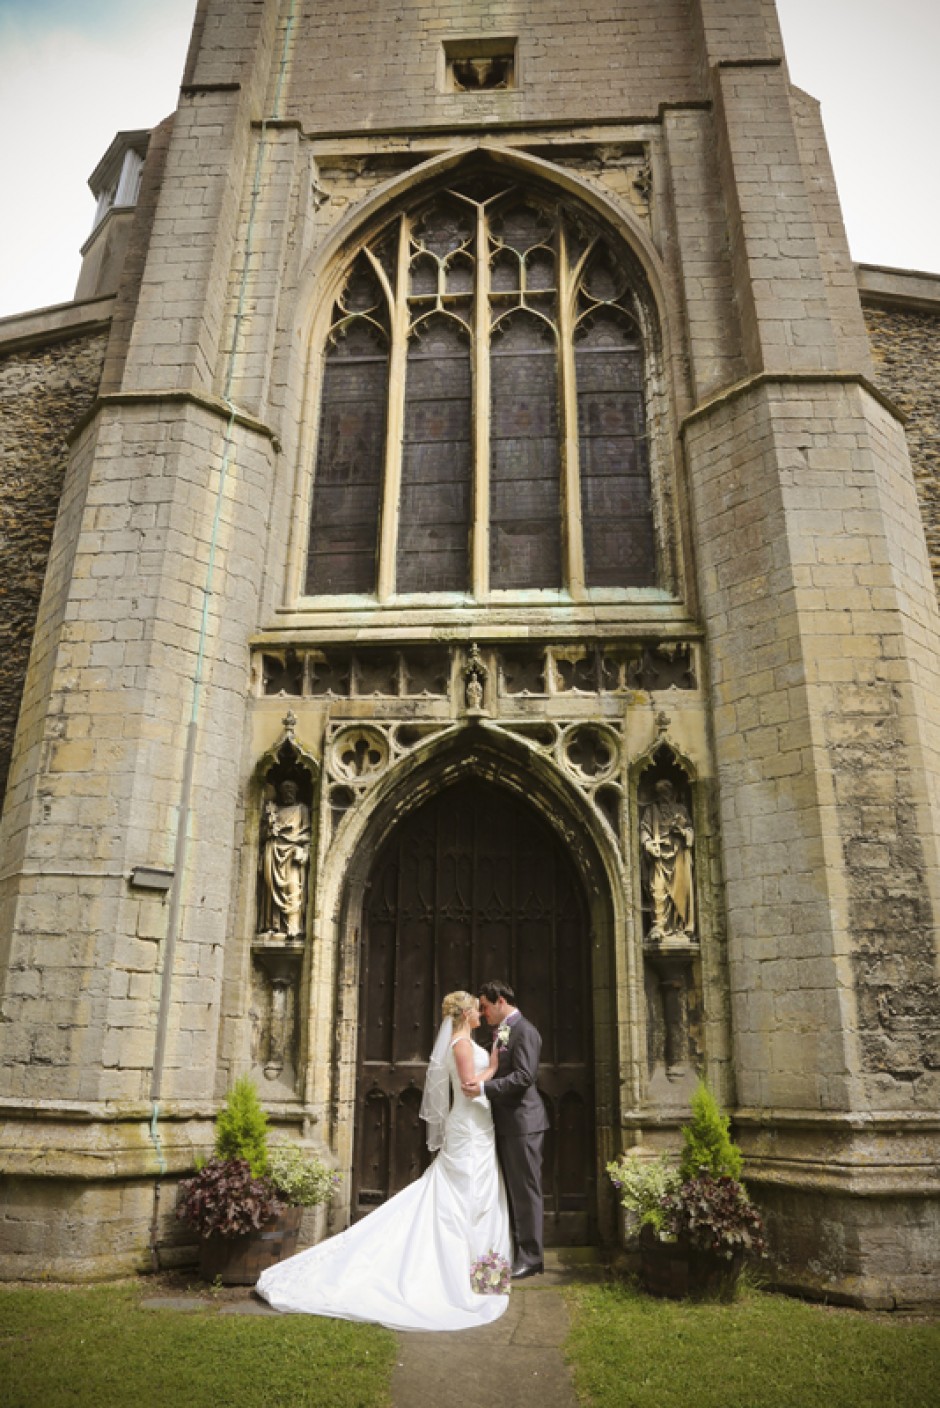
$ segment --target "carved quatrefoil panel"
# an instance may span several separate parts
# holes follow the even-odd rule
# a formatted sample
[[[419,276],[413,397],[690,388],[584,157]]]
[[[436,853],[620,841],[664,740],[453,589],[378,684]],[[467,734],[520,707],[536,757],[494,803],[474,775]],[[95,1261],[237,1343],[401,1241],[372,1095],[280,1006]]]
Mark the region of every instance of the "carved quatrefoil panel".
[[[398,759],[411,752],[429,738],[446,730],[450,725],[405,721],[384,722],[380,724],[333,724],[328,728],[325,756],[328,785],[326,792],[328,804],[327,833],[331,838],[344,816],[365,793],[369,791]]]
[[[605,725],[591,722],[558,723],[547,721],[503,724],[506,731],[522,739],[537,752],[552,759],[555,765],[584,792],[623,850],[623,801],[624,797],[623,778],[624,759],[620,737],[615,730]]]
[[[359,727],[347,727],[337,732],[331,741],[329,764],[331,774],[338,779],[353,783],[359,783],[374,780],[388,765],[390,750],[388,738],[379,729]]]
[[[611,729],[592,724],[579,724],[568,728],[562,733],[561,749],[565,767],[584,784],[596,785],[611,778],[617,772],[620,761],[620,750],[619,741]]]

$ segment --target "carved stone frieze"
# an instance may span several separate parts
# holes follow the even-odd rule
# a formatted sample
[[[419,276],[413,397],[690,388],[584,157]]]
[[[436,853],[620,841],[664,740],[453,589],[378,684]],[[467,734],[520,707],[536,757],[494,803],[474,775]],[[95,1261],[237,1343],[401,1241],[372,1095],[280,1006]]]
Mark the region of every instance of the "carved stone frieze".
[[[550,696],[630,695],[637,692],[692,691],[698,688],[697,650],[693,642],[670,640],[649,641],[618,640],[566,644],[510,645],[494,648],[453,644],[417,645],[394,649],[385,647],[266,648],[255,651],[252,668],[255,692],[261,697],[303,697],[315,699],[387,699],[442,700],[450,697],[455,676],[468,689],[471,682],[467,669],[484,691],[503,699]],[[491,687],[488,676],[492,668],[495,677]]]
[[[257,651],[253,659],[253,674],[257,693],[263,697],[279,695],[316,698],[399,698],[444,697],[449,693],[452,660],[450,647],[442,646],[416,646],[403,649],[368,647],[355,650],[342,647],[265,649]]]
[[[615,641],[569,645],[523,646],[507,647],[499,651],[499,692],[502,697],[585,695],[627,695],[641,691],[651,693],[673,689],[694,690],[698,687],[695,646],[688,641],[620,642]]]

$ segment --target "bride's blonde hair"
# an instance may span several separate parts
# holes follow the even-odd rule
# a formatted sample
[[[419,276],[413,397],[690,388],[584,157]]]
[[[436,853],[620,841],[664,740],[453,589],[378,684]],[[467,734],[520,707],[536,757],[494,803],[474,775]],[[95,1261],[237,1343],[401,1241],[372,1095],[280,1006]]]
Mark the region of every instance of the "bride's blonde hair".
[[[442,1019],[452,1018],[455,1024],[459,1022],[465,1012],[471,1009],[477,1002],[477,998],[472,994],[463,990],[457,990],[445,996],[442,1003]]]

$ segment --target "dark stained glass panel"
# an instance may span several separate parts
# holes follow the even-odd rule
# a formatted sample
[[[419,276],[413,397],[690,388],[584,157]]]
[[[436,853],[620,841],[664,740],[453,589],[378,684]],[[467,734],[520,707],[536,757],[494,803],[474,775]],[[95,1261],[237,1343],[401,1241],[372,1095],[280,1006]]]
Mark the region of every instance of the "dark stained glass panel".
[[[396,584],[398,592],[463,591],[469,587],[469,542],[472,505],[471,380],[470,347],[467,331],[451,318],[435,317],[423,322],[409,344],[402,458],[402,472]]]
[[[543,320],[524,313],[506,318],[494,333],[491,348],[490,583],[494,589],[548,588],[561,586],[561,514],[557,352],[554,334]]]
[[[314,484],[306,584],[307,594],[370,593],[375,591],[376,544],[384,464],[388,385],[388,356],[383,333],[364,319],[355,319],[328,350],[324,368],[318,449]]]
[[[604,311],[595,314],[581,331],[575,348],[582,510],[586,583],[589,587],[655,585],[656,569],[650,482],[645,425],[642,352],[638,333],[630,320],[614,311]]]

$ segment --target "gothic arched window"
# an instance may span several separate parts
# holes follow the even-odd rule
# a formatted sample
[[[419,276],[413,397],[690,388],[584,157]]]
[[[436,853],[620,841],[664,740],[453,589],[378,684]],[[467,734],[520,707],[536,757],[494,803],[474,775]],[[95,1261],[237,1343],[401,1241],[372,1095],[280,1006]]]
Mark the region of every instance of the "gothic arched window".
[[[646,354],[636,282],[612,243],[591,221],[539,195],[512,188],[487,192],[470,186],[446,191],[402,214],[356,257],[333,312],[324,357],[306,580],[307,594],[374,594],[381,600],[414,593],[452,592],[487,600],[494,593],[548,589],[582,597],[593,588],[653,586],[657,580],[646,412]]]

